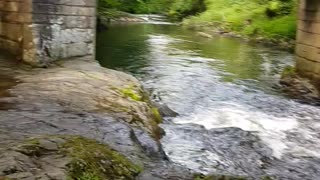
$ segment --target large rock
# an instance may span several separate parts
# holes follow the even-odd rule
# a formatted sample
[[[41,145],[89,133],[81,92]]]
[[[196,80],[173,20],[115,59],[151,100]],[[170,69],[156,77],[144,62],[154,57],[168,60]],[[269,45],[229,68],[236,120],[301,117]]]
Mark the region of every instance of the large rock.
[[[0,67],[1,73],[7,76],[3,79],[9,83],[0,85],[0,146],[3,153],[14,153],[12,157],[18,156],[25,159],[28,167],[35,165],[28,160],[33,160],[33,157],[27,157],[8,150],[11,145],[17,142],[22,142],[31,137],[58,135],[75,135],[95,140],[108,146],[144,169],[143,173],[138,178],[143,179],[147,177],[165,179],[176,179],[177,174],[183,179],[192,179],[191,173],[187,169],[174,165],[168,161],[159,141],[163,130],[157,125],[160,122],[157,111],[144,96],[140,83],[133,77],[124,73],[100,67],[96,61],[83,58],[58,63],[47,69],[31,69],[25,66],[18,67],[14,64],[9,62],[1,62]],[[36,177],[26,170],[21,174],[16,174],[13,176]],[[45,146],[54,151],[57,146],[45,140]],[[0,157],[0,167],[6,167],[6,160]],[[10,157],[4,154],[3,158]],[[58,161],[63,160],[58,157]]]

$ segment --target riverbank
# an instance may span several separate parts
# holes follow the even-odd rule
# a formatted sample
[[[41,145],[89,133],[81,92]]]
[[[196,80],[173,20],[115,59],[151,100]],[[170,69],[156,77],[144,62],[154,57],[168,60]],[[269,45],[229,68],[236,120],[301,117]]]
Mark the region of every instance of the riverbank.
[[[293,52],[295,47],[295,40],[293,39],[271,39],[266,37],[260,36],[251,36],[243,35],[243,34],[231,31],[224,31],[220,29],[213,26],[206,26],[200,25],[196,26],[186,25],[181,25],[188,29],[190,29],[196,32],[196,36],[197,35],[203,38],[213,38],[213,36],[223,36],[227,37],[238,38],[251,43],[256,43],[271,47],[275,47],[281,50],[283,50]]]
[[[81,179],[105,179],[105,177],[116,179],[122,178],[147,180],[152,179],[193,179],[192,174],[186,169],[169,162],[159,142],[163,132],[158,125],[161,121],[159,114],[146,98],[141,85],[134,77],[121,72],[103,68],[89,57],[58,62],[46,69],[34,69],[11,61],[11,57],[2,57],[0,66],[2,79],[0,86],[0,153],[0,178],[19,179],[37,178],[54,179],[76,178]]]
[[[225,34],[233,36],[240,36],[246,39],[257,42],[261,42],[269,44],[277,44],[283,47],[291,47],[296,36],[296,25],[297,3],[298,2],[289,0],[287,1],[274,0],[268,2],[260,0],[253,1],[249,0],[240,0],[236,2],[229,0],[209,0],[205,2],[206,9],[197,13],[197,14],[185,17],[182,22],[184,26],[195,28],[205,28],[220,34]]]

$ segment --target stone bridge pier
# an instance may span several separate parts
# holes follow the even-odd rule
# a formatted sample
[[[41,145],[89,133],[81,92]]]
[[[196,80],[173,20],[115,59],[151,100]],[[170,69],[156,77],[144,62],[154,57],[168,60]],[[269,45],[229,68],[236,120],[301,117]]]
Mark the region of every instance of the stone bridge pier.
[[[296,68],[299,74],[304,77],[311,79],[314,84],[320,89],[320,0],[300,0],[299,8],[298,23],[297,39],[296,50]]]
[[[16,55],[21,60],[32,65],[41,66],[58,59],[79,56],[94,55],[95,49],[95,37],[96,15],[96,0],[0,0],[0,48],[8,51]]]

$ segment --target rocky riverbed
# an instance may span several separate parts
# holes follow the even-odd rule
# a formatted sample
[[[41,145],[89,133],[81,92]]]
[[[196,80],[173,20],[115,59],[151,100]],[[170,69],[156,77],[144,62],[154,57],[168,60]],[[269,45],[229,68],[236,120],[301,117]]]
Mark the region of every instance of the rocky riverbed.
[[[127,74],[103,68],[89,57],[56,63],[49,68],[32,69],[12,61],[12,57],[1,57],[0,110],[0,178],[19,179],[57,179],[99,177],[103,179],[143,179],[193,179],[192,175],[187,169],[178,166],[168,161],[159,141],[163,132],[158,125],[161,120],[156,108],[152,107],[145,95],[139,82],[133,77]],[[91,151],[75,153],[87,148]]]

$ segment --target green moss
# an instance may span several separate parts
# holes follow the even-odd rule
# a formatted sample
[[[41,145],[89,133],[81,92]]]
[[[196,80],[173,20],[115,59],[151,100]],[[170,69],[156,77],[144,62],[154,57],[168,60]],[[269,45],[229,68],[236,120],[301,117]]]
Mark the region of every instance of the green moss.
[[[135,101],[143,101],[143,96],[142,96],[136,92],[134,91],[133,87],[127,87],[129,88],[122,89],[120,90],[123,95],[124,96],[131,99]]]
[[[116,179],[119,180],[123,179],[127,180],[131,180],[135,179],[138,174],[142,171],[142,168],[132,163],[125,157],[112,149],[106,145],[97,142],[93,140],[86,139],[79,136],[48,136],[46,137],[30,139],[14,149],[29,156],[41,157],[39,156],[52,153],[55,154],[60,154],[69,157],[71,159],[66,168],[68,172],[67,180],[112,180]],[[60,139],[57,150],[49,150],[44,147],[39,143],[41,139],[55,142],[55,139]]]
[[[40,156],[45,150],[40,146],[38,145],[40,144],[38,139],[28,139],[27,141],[20,145],[16,147],[16,149],[17,151],[30,156]]]
[[[152,109],[151,109],[156,122],[159,124],[163,122],[162,117],[158,109],[158,108],[153,107]]]
[[[61,149],[65,155],[72,157],[72,161],[69,165],[69,178],[77,180],[102,180],[125,179],[134,179],[141,172],[141,168],[133,164],[123,156],[116,152],[112,150],[107,146],[98,143],[92,140],[85,139],[80,137],[73,137],[66,142],[61,148]]]
[[[283,71],[281,75],[282,77],[283,78],[295,75],[296,74],[296,70],[295,67],[290,66],[286,66]]]
[[[269,176],[264,176],[266,177],[262,177],[261,180],[273,180],[273,178]]]

